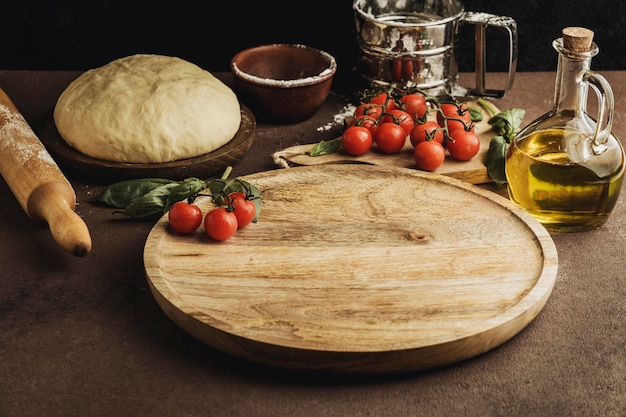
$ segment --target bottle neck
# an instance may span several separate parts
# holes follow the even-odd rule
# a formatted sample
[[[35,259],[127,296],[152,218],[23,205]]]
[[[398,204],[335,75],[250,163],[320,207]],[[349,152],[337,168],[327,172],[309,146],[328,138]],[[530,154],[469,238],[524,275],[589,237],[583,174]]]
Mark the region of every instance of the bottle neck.
[[[589,52],[577,53],[568,50],[564,48],[561,39],[556,39],[553,44],[558,53],[558,62],[554,101],[555,109],[563,111],[568,110],[576,112],[584,112],[586,105],[588,89],[588,83],[583,81],[583,77],[586,72],[590,70],[592,58],[597,54],[597,48]]]

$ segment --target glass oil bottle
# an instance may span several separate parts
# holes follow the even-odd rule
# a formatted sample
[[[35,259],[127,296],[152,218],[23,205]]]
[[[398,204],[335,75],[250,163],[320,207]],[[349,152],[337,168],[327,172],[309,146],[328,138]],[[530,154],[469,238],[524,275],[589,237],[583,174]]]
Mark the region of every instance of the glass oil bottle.
[[[593,32],[584,28],[573,27],[562,30],[563,37],[555,40],[552,45],[558,53],[558,64],[553,109],[521,130],[509,146],[505,166],[509,197],[531,214],[549,230],[563,232],[588,230],[601,225],[607,220],[618,199],[624,176],[624,152],[620,143],[611,132],[614,110],[614,100],[611,87],[604,77],[590,69],[592,57],[596,55],[599,49],[593,41]],[[587,95],[589,85],[598,97],[598,115],[594,120],[587,112]]]

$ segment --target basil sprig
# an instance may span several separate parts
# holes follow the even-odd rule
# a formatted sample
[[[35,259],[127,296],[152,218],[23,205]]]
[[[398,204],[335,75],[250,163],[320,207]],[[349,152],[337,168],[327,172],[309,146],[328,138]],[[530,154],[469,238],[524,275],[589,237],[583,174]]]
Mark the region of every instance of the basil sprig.
[[[132,179],[115,183],[105,188],[101,194],[87,201],[93,203],[102,204],[119,209],[114,211],[115,214],[121,214],[137,219],[157,218],[166,213],[175,202],[186,200],[191,203],[204,191],[208,191],[214,203],[219,205],[223,204],[228,194],[235,192],[243,192],[247,198],[254,202],[256,209],[256,218],[252,221],[256,223],[261,207],[261,194],[257,187],[239,178],[227,179],[232,169],[228,167],[221,179],[204,180],[193,177],[187,178],[181,181],[159,178]]]
[[[523,120],[525,114],[525,110],[517,108],[508,109],[500,112],[496,112],[495,107],[489,102],[483,99],[478,99],[479,104],[485,108],[492,116],[488,121],[492,129],[497,135],[492,138],[486,156],[485,164],[489,175],[497,185],[502,185],[507,182],[505,172],[505,161],[509,145],[513,140]]]
[[[316,157],[334,153],[338,151],[341,147],[341,137],[330,140],[323,140],[316,144],[309,152],[309,156]]]

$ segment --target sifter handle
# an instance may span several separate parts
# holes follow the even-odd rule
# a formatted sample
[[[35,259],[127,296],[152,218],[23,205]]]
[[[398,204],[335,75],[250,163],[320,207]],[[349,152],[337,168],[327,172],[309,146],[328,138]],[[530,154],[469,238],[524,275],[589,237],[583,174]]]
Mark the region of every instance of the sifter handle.
[[[476,12],[465,12],[461,19],[461,23],[475,25],[475,60],[476,84],[475,88],[471,90],[470,95],[497,98],[502,98],[508,89],[512,87],[516,70],[517,63],[518,37],[516,21],[510,17]],[[486,62],[487,58],[486,51],[486,27],[494,27],[506,32],[508,43],[508,63],[507,78],[505,86],[501,89],[488,89],[486,85]]]

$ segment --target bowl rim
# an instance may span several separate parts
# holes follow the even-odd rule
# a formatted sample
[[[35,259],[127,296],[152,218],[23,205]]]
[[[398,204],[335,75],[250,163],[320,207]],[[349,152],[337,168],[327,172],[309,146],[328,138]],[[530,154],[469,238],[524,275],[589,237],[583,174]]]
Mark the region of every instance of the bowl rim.
[[[305,45],[301,44],[277,43],[271,43],[248,48],[237,53],[231,60],[231,69],[234,75],[246,81],[257,85],[280,88],[287,88],[300,87],[312,85],[322,82],[332,77],[335,73],[337,69],[337,64],[335,58],[326,51]],[[317,53],[324,57],[328,64],[326,68],[318,74],[302,78],[287,80],[282,80],[260,77],[247,73],[240,69],[237,63],[237,58],[243,53],[261,48],[266,48],[269,47],[279,47],[298,48],[305,49],[309,51]]]

